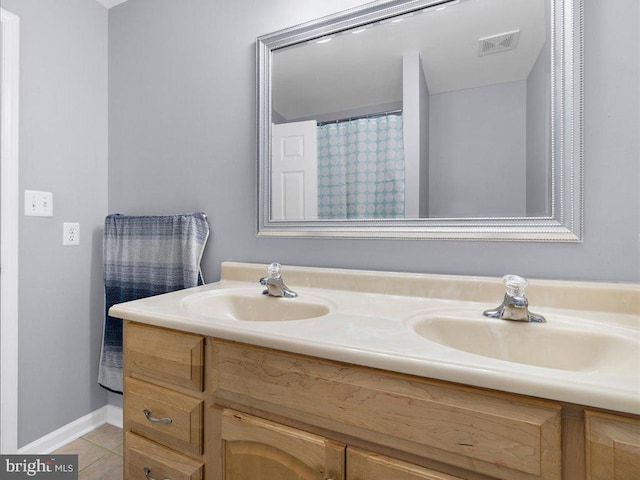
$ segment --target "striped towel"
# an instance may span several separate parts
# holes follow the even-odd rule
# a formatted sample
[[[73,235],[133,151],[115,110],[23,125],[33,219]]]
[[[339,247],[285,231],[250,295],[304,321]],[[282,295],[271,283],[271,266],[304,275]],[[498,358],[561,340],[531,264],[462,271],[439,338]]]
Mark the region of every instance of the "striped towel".
[[[209,226],[203,213],[188,214],[164,216],[128,216],[117,214],[107,216],[105,220],[103,251],[106,310],[98,379],[99,384],[105,388],[118,393],[122,393],[122,320],[108,316],[109,307],[116,304],[204,284],[199,264],[209,235]]]

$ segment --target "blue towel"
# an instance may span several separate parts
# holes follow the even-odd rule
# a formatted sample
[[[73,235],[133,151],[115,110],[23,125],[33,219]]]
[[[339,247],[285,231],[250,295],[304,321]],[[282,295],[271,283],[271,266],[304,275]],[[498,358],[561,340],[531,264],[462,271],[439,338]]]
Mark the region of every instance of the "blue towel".
[[[200,268],[200,264],[205,245],[209,235],[209,226],[203,213],[160,216],[128,216],[117,214],[107,216],[105,220],[103,251],[105,291],[105,319],[98,379],[99,384],[105,388],[118,393],[122,393],[122,320],[108,316],[109,308],[116,304],[204,284]]]

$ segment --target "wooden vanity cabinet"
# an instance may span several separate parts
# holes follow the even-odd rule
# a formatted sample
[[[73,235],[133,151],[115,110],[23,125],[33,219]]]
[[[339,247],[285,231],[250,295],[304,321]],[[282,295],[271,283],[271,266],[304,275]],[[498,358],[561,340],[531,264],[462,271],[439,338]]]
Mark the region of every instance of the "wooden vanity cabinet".
[[[640,421],[637,416],[614,415],[571,405],[470,387],[300,355],[124,321],[124,468],[126,480],[164,479],[179,480],[447,480],[585,480],[638,480],[640,476]]]

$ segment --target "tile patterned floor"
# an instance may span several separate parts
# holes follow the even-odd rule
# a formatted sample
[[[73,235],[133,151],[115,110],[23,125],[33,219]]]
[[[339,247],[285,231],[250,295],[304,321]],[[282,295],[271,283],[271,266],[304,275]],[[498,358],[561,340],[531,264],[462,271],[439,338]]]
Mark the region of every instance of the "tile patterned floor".
[[[64,454],[78,454],[79,480],[123,480],[123,436],[122,429],[109,424],[105,424],[57,450],[53,453]]]

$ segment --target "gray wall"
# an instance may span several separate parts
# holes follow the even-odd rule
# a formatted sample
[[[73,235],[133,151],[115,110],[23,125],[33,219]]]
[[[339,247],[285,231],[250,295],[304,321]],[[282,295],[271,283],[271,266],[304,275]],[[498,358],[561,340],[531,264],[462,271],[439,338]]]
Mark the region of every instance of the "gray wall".
[[[526,81],[521,80],[431,95],[430,99],[429,158],[429,217],[475,217],[498,216],[523,216],[526,212]]]
[[[428,123],[423,124],[423,105],[422,96],[427,94],[419,51],[404,52],[402,60],[402,79],[403,113],[402,118],[405,177],[405,210],[404,214],[406,218],[416,218],[420,217],[422,194],[422,178],[423,168],[428,166],[428,159],[423,163],[423,157],[429,154],[422,142],[423,138],[422,132],[429,129]]]
[[[428,217],[429,207],[429,159],[430,145],[429,141],[430,131],[430,94],[424,72],[424,68],[420,68],[420,93],[419,97],[420,107],[420,121],[421,125],[420,136],[420,147],[421,151],[420,158],[420,200],[419,217],[423,218]]]
[[[277,259],[284,264],[493,276],[511,272],[534,278],[616,281],[639,281],[639,232],[640,204],[638,196],[639,161],[638,74],[638,0],[585,1],[585,242],[564,244],[502,242],[296,239],[257,239],[256,121],[254,40],[257,36],[361,3],[357,1],[313,0],[302,2],[291,0],[215,2],[208,0],[130,0],[109,11],[109,211],[136,214],[146,214],[206,210],[213,230],[202,262],[207,282],[218,280],[220,261],[229,260],[267,263]]]
[[[18,445],[22,446],[106,404],[108,395],[96,382],[104,305],[102,282],[101,248],[102,226],[107,208],[107,10],[96,2],[84,0],[2,0],[2,7],[20,17],[20,103],[19,185],[21,193],[24,189],[53,191],[53,218],[19,217],[19,326]],[[81,245],[77,247],[62,247],[62,225],[64,221],[80,222]]]
[[[550,62],[547,48],[543,48],[527,79],[526,100],[526,215],[531,216],[547,216],[551,214],[550,195],[550,183],[549,179],[551,175],[550,166],[550,138],[551,126],[548,120],[550,116]]]

